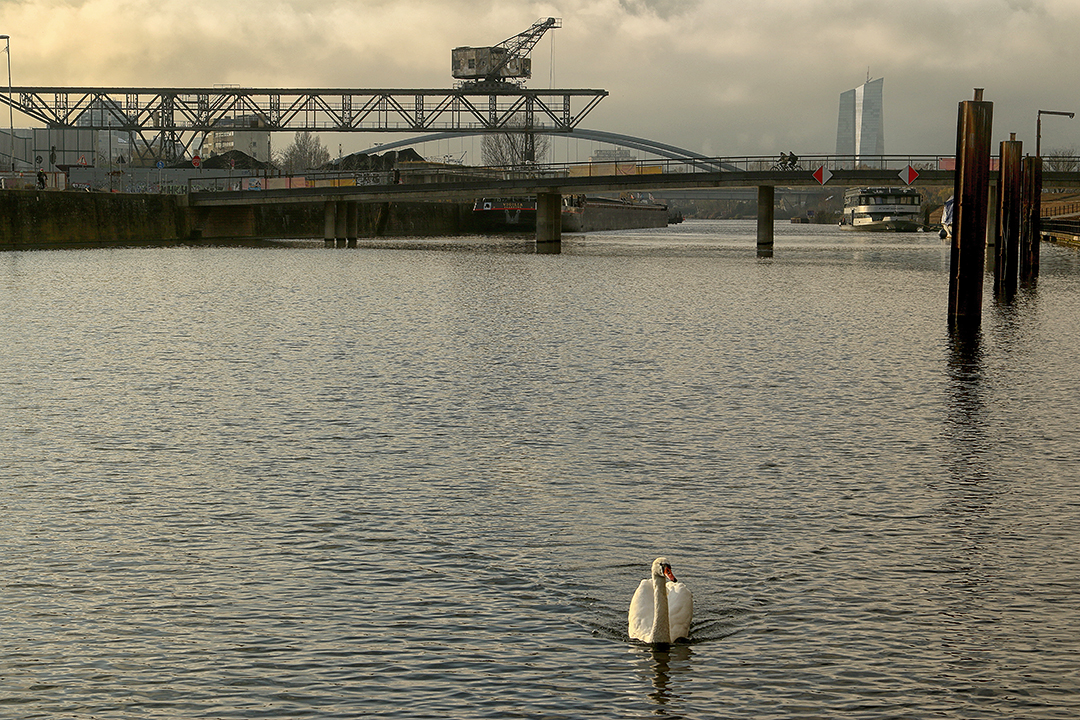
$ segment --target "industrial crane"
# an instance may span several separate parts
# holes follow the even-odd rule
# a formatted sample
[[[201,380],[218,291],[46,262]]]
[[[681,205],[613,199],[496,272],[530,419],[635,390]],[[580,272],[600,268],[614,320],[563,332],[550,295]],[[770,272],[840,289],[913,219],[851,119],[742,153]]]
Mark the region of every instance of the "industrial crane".
[[[513,87],[531,77],[531,61],[529,54],[547,30],[562,27],[561,18],[550,17],[538,20],[528,29],[491,47],[460,47],[452,50],[452,77],[465,81],[463,85],[483,90],[495,90]]]

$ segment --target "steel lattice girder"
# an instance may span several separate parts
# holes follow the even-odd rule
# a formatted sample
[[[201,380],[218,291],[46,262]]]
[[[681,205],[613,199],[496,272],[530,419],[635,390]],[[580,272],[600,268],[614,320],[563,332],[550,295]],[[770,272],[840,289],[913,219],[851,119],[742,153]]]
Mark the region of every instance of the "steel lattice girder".
[[[15,87],[10,98],[0,94],[0,102],[51,127],[179,133],[213,131],[242,118],[253,118],[258,129],[268,131],[360,132],[484,131],[523,132],[542,127],[549,132],[571,132],[608,93],[603,90],[570,89],[534,90],[516,87],[487,92],[468,88],[444,90],[276,89],[230,88],[104,88]]]

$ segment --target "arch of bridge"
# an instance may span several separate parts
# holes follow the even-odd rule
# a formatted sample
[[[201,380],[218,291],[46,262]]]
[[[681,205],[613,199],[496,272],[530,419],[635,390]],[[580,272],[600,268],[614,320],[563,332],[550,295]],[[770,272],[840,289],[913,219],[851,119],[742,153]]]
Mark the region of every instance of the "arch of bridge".
[[[689,150],[643,138],[603,131],[575,128],[571,133],[539,130],[535,133],[557,137],[567,137],[599,141],[652,153],[668,159],[695,161],[700,163],[705,169],[728,170],[739,169]],[[388,143],[382,143],[362,151],[368,154],[411,146],[416,144],[460,137],[471,134],[482,135],[483,131],[472,133],[459,132],[449,133],[436,133]]]

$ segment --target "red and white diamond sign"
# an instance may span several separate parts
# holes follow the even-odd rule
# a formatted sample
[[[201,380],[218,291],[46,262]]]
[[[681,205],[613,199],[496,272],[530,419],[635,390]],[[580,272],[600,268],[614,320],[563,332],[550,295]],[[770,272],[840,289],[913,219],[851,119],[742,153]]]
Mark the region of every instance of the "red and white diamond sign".
[[[899,173],[899,177],[908,185],[912,184],[919,176],[919,173],[910,165]]]
[[[818,181],[820,185],[826,184],[833,175],[828,169],[821,165],[813,174],[814,179]]]

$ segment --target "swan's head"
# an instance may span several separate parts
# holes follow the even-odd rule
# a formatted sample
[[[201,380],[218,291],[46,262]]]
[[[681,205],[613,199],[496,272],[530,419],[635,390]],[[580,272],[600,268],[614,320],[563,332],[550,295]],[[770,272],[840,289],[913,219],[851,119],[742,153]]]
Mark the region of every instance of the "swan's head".
[[[652,569],[652,575],[655,577],[665,577],[672,582],[677,582],[670,565],[664,557],[659,557],[653,562]]]

